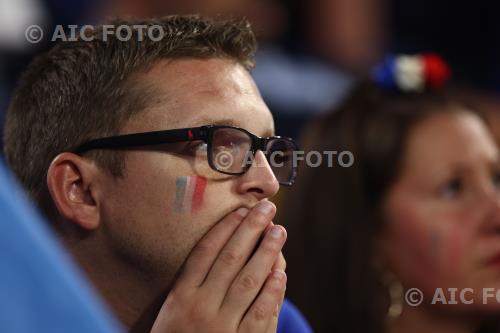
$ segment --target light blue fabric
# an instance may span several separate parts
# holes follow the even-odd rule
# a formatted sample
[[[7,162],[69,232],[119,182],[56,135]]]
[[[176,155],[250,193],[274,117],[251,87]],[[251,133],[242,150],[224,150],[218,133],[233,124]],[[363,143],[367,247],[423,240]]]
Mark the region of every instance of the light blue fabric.
[[[121,328],[97,298],[89,285],[69,259],[41,219],[25,198],[0,161],[0,332],[11,333],[37,333],[44,332],[57,333],[122,332]]]

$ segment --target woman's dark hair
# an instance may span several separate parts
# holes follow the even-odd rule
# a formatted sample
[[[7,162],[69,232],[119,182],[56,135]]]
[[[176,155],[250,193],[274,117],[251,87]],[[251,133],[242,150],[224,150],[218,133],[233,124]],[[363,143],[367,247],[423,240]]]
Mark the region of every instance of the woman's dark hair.
[[[467,108],[452,99],[444,92],[427,91],[420,93],[405,93],[384,91],[369,81],[359,84],[338,109],[319,119],[309,127],[303,139],[303,145],[306,151],[350,151],[354,156],[354,164],[350,167],[342,167],[335,163],[330,168],[326,162],[315,168],[304,166],[300,171],[296,186],[286,197],[277,219],[287,227],[289,237],[285,249],[288,265],[289,280],[287,294],[302,310],[317,332],[383,332],[388,305],[388,295],[373,264],[374,258],[374,238],[384,225],[379,213],[381,201],[400,173],[406,142],[410,132],[420,121],[436,113],[449,112],[466,112]]]

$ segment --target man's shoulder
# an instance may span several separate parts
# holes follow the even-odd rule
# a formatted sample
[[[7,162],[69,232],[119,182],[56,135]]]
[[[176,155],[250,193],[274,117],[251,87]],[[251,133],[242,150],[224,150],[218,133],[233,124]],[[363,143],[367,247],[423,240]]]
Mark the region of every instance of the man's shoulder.
[[[285,298],[280,314],[278,324],[278,333],[311,333],[313,332],[310,326],[304,317],[296,307],[289,301]]]

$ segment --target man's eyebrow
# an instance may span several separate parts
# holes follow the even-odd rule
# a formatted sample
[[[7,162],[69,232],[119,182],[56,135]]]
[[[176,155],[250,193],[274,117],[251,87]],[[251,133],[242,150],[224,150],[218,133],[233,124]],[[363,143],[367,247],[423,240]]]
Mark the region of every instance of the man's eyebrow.
[[[268,137],[275,136],[274,130],[270,129],[268,129],[264,132],[263,137]]]
[[[200,125],[225,125],[243,128],[245,127],[240,124],[232,119],[211,120],[206,119],[203,119],[199,121]],[[262,135],[264,137],[274,136],[274,132],[273,129],[266,129],[266,130]],[[261,135],[260,133],[253,133],[256,135]]]
[[[208,121],[205,123],[212,125],[226,125],[238,127],[242,127],[241,124],[238,123],[233,120],[229,119],[222,119],[224,120],[210,121],[212,122]]]

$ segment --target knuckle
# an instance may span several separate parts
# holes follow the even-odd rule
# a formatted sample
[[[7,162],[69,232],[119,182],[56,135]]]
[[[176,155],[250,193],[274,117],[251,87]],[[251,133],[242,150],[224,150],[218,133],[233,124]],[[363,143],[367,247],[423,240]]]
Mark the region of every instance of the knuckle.
[[[268,316],[268,312],[264,307],[257,305],[251,310],[251,312],[252,318],[257,321],[261,321],[265,320]]]
[[[280,282],[274,282],[273,280],[273,283],[271,283],[268,290],[270,291],[268,292],[274,295],[274,297],[278,297],[280,296],[282,292],[284,287],[283,286]]]
[[[265,256],[270,256],[274,257],[278,255],[280,248],[280,246],[274,242],[269,240],[262,242],[261,247],[261,253]]]
[[[272,296],[273,298],[278,299],[281,297],[286,287],[286,274],[282,273],[278,277],[276,273],[273,273],[268,279],[266,283],[265,293],[266,292],[273,295]]]
[[[244,290],[245,291],[256,289],[258,286],[257,279],[253,276],[249,274],[246,274],[241,277],[238,284],[240,289]]]
[[[198,242],[194,249],[195,252],[201,255],[208,255],[214,252],[214,251],[216,247],[214,243],[208,240],[200,240],[202,241]]]
[[[225,223],[229,225],[230,226],[235,227],[239,225],[244,218],[242,216],[235,212],[231,213],[233,214],[226,215],[228,216],[224,219]]]
[[[229,266],[233,266],[240,262],[242,256],[235,251],[233,250],[228,250],[221,252],[220,259],[223,263]]]

